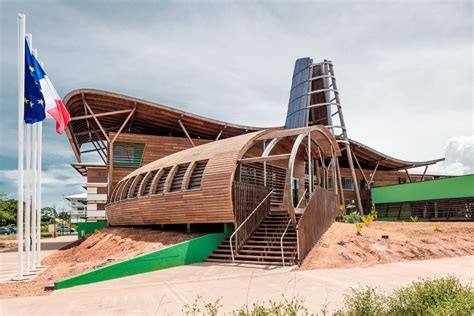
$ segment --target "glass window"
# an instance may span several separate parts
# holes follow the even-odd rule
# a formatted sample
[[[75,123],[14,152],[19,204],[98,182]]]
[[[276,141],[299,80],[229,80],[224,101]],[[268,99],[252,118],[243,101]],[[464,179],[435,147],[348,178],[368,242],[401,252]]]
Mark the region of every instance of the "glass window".
[[[144,150],[144,144],[138,143],[116,142],[113,147],[113,166],[120,167],[129,167],[138,168],[140,165],[142,157]]]

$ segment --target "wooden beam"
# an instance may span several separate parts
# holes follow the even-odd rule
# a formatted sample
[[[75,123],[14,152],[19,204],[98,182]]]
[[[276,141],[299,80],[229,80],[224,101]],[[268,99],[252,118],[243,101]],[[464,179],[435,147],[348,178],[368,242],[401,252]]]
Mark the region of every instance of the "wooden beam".
[[[369,189],[371,184],[372,183],[375,176],[377,170],[380,163],[380,161],[378,161],[370,178],[369,185]]]
[[[237,160],[242,163],[247,163],[260,162],[277,160],[288,159],[290,156],[290,154],[277,154],[279,155],[275,155],[259,157],[244,158]]]
[[[428,169],[429,165],[426,165],[423,173],[421,179],[421,181],[424,181],[425,176]]]
[[[102,132],[107,141],[110,142],[110,140],[107,134],[100,123],[98,119],[95,115],[94,113],[85,99],[84,94],[82,95],[83,99],[83,102],[86,107],[91,114],[93,119],[94,119],[97,124]]]
[[[95,114],[95,117],[100,117],[114,115],[125,113],[128,113],[134,110],[132,109],[128,109],[126,110],[120,110],[108,112],[101,113]],[[73,117],[72,116],[71,121],[83,120],[84,119],[93,118],[93,115],[81,115],[83,116],[79,116]]]
[[[353,151],[352,153],[353,157],[358,167],[358,168],[360,171],[367,185],[367,187],[368,189],[370,185],[368,180],[360,165],[355,153]]]
[[[223,132],[226,127],[225,125],[220,131],[215,140],[215,141],[219,140]]]
[[[178,122],[188,139],[193,147],[195,146],[194,142],[193,141],[189,135],[180,118],[178,121]]]
[[[135,107],[129,114],[115,135],[111,142],[114,143],[118,136],[119,136],[123,129],[134,114],[136,110],[136,104]]]
[[[406,169],[404,169],[408,178],[410,183],[412,183],[412,180],[410,174],[409,175],[408,169],[404,168]]]

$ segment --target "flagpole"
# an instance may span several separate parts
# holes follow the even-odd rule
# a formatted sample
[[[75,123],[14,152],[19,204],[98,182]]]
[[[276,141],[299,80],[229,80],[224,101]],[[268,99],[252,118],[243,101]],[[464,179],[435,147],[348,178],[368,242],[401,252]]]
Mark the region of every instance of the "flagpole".
[[[37,257],[38,255],[37,264],[37,268],[42,268],[41,261],[41,205],[42,201],[41,194],[41,187],[42,165],[42,122],[39,122],[38,125],[38,181],[37,179],[38,185],[38,202],[37,225],[38,229],[37,242]]]
[[[18,14],[18,90],[18,172],[17,197],[18,201],[17,208],[17,235],[18,257],[18,271],[16,280],[24,280],[23,271],[23,213],[24,209],[23,200],[23,190],[24,182],[23,184],[24,142],[24,90],[25,58],[25,15],[21,14]]]
[[[37,235],[38,231],[37,222],[37,184],[38,160],[38,123],[32,124],[32,153],[33,157],[32,162],[32,207],[31,219],[32,239],[32,270],[37,272]],[[31,48],[34,56],[37,58],[37,49]]]
[[[32,203],[31,194],[31,159],[32,153],[31,148],[32,130],[31,132],[32,127],[31,124],[24,124],[26,128],[26,159],[25,196],[26,200],[25,205],[25,250],[26,260],[25,275],[31,275],[31,201]],[[26,34],[26,38],[29,42],[29,46],[32,47],[32,34]],[[23,86],[24,84],[24,77],[23,79]]]
[[[37,152],[37,123],[31,124],[32,130],[32,191],[32,198],[31,221],[31,226],[32,236],[31,240],[32,254],[32,271],[36,271],[36,243],[37,229],[36,224],[37,202],[37,181],[36,183],[37,175],[37,161],[38,157]]]

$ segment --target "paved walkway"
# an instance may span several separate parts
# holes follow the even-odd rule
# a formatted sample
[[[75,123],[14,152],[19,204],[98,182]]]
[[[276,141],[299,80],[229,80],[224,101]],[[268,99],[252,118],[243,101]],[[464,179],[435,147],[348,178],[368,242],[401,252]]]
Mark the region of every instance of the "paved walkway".
[[[221,297],[224,307],[220,312],[226,312],[258,301],[279,300],[282,294],[290,298],[296,295],[304,299],[307,307],[313,312],[319,312],[324,304],[328,303],[329,310],[333,310],[342,303],[342,294],[350,287],[362,285],[377,286],[386,291],[407,285],[421,277],[437,277],[455,274],[466,282],[474,278],[474,256],[432,260],[400,262],[363,268],[314,270],[292,272],[282,268],[247,266],[217,265],[204,263],[170,269],[57,291],[48,296],[4,300],[0,301],[0,314],[7,314],[7,311],[14,311],[18,315],[42,315],[46,314],[79,315],[83,314],[96,315],[180,315],[183,304],[191,303],[200,295],[203,302],[211,302]]]
[[[6,282],[10,281],[13,277],[17,275],[17,247],[13,248],[4,249],[0,250],[0,283]],[[61,248],[70,243],[77,240],[77,235],[72,235],[60,236],[56,238],[43,239],[41,243],[41,258],[44,258],[49,255],[56,250]],[[23,258],[24,262],[25,262],[25,257]],[[33,274],[30,278],[34,277]]]

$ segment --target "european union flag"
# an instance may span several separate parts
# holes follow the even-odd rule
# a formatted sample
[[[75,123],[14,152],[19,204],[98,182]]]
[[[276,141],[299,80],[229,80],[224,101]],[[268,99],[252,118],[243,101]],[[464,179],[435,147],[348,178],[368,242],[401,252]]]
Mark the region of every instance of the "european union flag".
[[[45,102],[39,81],[42,71],[41,67],[34,56],[32,55],[26,40],[25,41],[25,81],[24,85],[25,89],[24,100],[24,117],[25,123],[30,124],[42,121],[46,118],[45,109]]]

